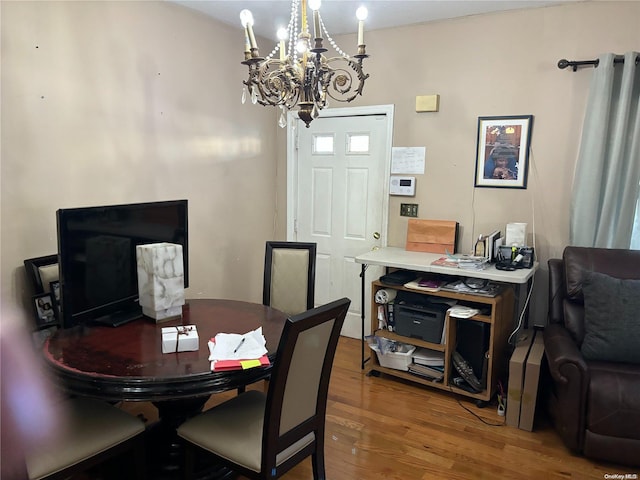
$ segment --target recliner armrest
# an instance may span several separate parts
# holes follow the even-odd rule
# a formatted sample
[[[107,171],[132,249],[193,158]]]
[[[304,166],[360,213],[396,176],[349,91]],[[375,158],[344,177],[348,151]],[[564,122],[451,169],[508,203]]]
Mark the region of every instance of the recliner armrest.
[[[554,324],[546,327],[544,331],[544,340],[545,350],[549,364],[550,372],[556,382],[567,383],[573,380],[578,380],[585,384],[585,392],[589,381],[589,372],[588,367],[578,347],[568,331],[564,326],[558,324]]]
[[[553,324],[546,327],[543,334],[546,357],[555,387],[555,394],[558,409],[556,421],[556,426],[566,445],[575,451],[582,451],[584,443],[587,393],[590,381],[590,374],[588,366],[568,330],[559,324]]]

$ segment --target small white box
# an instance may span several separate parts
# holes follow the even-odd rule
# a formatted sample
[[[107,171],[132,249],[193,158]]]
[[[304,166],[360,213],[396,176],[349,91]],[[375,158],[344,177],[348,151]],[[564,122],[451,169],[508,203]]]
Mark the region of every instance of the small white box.
[[[184,325],[186,326],[166,327],[162,327],[162,353],[171,353],[189,351],[197,351],[199,348],[199,339],[196,327],[195,325]]]
[[[382,354],[376,345],[369,344],[370,348],[376,353],[379,363],[383,367],[407,371],[412,362],[412,355],[417,347],[405,344],[399,344],[397,352],[389,352]]]

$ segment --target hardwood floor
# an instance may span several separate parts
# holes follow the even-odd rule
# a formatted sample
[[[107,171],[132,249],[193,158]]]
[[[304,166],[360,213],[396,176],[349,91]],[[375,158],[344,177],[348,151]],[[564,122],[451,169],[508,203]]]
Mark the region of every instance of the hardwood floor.
[[[503,418],[497,415],[496,404],[479,409],[473,401],[457,395],[405,382],[389,377],[367,377],[360,368],[360,344],[358,340],[341,337],[335,361],[330,385],[326,424],[325,458],[327,478],[331,480],[416,480],[439,479],[457,480],[496,479],[603,479],[608,474],[640,473],[628,467],[599,463],[574,455],[566,449],[543,413],[537,415],[533,433],[506,426]],[[287,480],[308,480],[313,478],[309,459],[282,477]],[[150,404],[126,403],[123,408],[134,413],[143,413],[150,421],[154,420],[155,410]],[[213,396],[207,404],[207,409],[236,393]],[[263,388],[261,383],[252,388]]]

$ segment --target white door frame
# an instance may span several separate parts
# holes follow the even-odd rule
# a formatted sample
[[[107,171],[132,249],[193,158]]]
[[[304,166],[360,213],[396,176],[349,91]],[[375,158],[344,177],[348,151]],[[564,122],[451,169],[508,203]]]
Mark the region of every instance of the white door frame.
[[[287,241],[295,241],[295,229],[297,190],[297,168],[296,129],[299,125],[297,111],[289,111],[287,121]],[[325,109],[320,111],[320,117],[335,117],[377,115],[385,115],[387,126],[386,130],[387,134],[386,144],[392,146],[394,104],[384,105]],[[385,154],[385,171],[382,184],[383,195],[382,216],[382,227],[380,243],[381,248],[387,246],[388,217],[389,203],[388,199],[389,189],[389,180],[391,164],[391,149]]]

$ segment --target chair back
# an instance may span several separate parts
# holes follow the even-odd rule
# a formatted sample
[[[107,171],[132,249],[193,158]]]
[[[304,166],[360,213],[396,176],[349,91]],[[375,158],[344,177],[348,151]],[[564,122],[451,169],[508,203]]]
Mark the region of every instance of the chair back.
[[[266,242],[263,290],[263,304],[277,309],[289,315],[295,315],[310,309],[314,308],[315,267],[316,257],[316,244],[299,242],[271,242]]]
[[[548,263],[549,269],[549,324],[559,323],[564,325],[571,334],[576,344],[581,345],[584,338],[584,299],[582,285],[591,272],[596,272],[620,279],[640,279],[640,251],[631,250],[568,246],[564,250],[562,259],[550,259]]]
[[[315,451],[322,452],[324,447],[324,426],[329,382],[334,357],[341,329],[350,304],[349,298],[344,298],[287,319],[280,342],[267,394],[263,436],[262,472],[272,472],[272,476],[279,476],[301,460]]]

